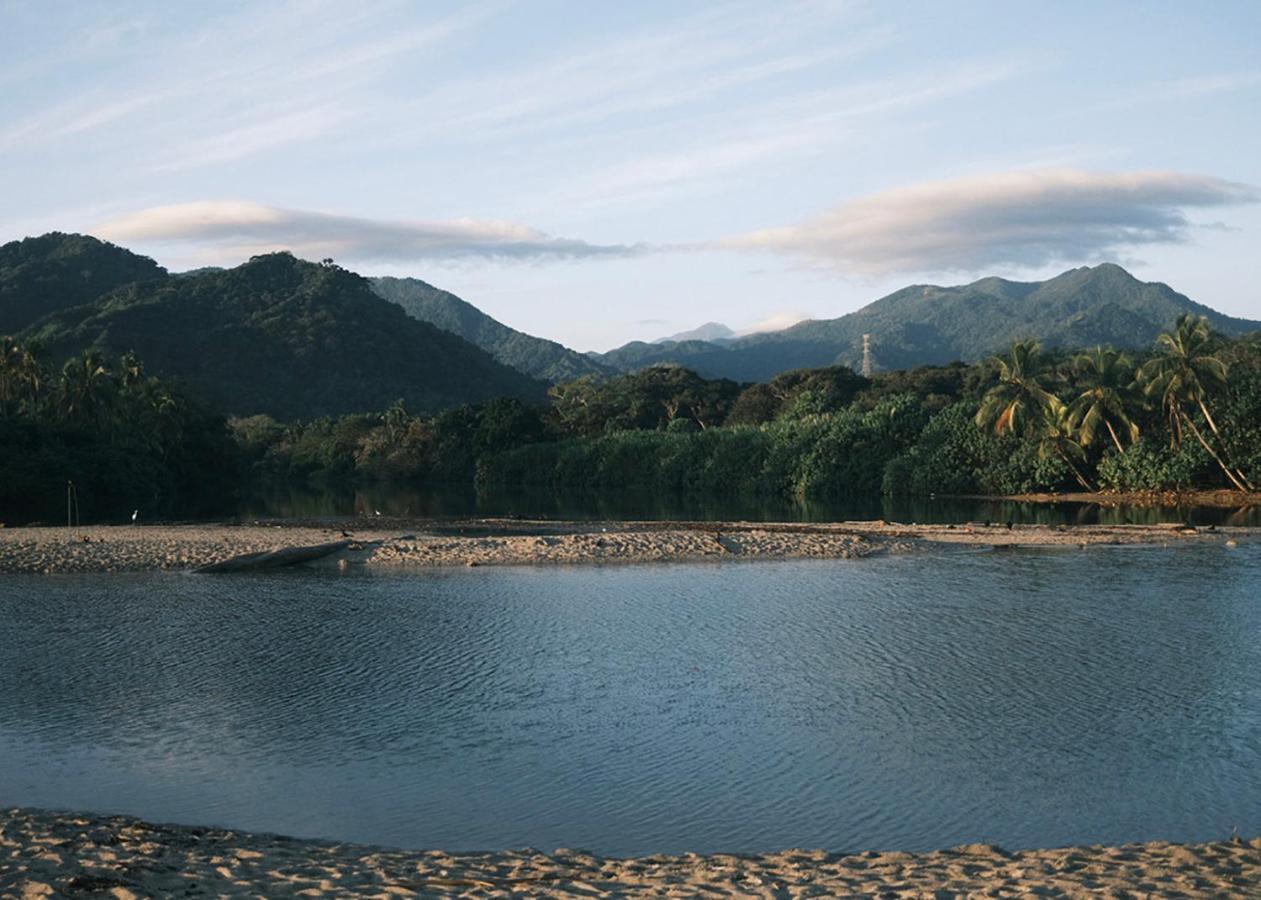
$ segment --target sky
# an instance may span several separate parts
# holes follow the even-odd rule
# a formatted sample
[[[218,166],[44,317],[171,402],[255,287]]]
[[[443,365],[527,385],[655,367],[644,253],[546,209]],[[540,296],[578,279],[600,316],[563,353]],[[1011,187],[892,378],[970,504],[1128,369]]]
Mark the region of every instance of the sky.
[[[845,314],[909,283],[955,284],[990,275],[1029,280],[1108,260],[1232,315],[1261,319],[1258,261],[1261,204],[1261,2],[1110,2],[678,2],[602,3],[494,0],[456,4],[391,0],[182,3],[0,0],[0,242],[53,230],[87,232],[153,257],[172,270],[237,263],[277,248],[370,274],[413,275],[455,293],[513,327],[589,351],[654,338],[716,320],[743,332]]]

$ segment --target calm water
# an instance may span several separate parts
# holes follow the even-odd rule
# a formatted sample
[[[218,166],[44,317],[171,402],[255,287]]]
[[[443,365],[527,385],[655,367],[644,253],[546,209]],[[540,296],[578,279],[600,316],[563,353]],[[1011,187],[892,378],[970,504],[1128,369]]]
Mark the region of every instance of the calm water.
[[[333,517],[373,515],[439,517],[488,516],[516,516],[576,520],[600,519],[793,521],[812,522],[884,519],[890,521],[928,523],[959,523],[984,520],[1030,524],[1155,524],[1165,522],[1261,526],[1261,508],[1161,507],[1105,506],[1083,503],[1024,503],[956,498],[912,498],[875,495],[797,502],[752,498],[737,494],[721,496],[650,491],[558,492],[549,490],[497,489],[480,492],[437,488],[421,489],[379,486],[360,488],[276,488],[245,498],[237,511],[242,517]]]
[[[0,581],[0,803],[127,812],[154,818],[421,847],[577,846],[617,854],[689,849],[755,851],[795,846],[920,849],[980,840],[1014,847],[1157,838],[1205,839],[1261,829],[1261,545],[1222,547],[1001,552],[965,550],[861,561],[547,569],[481,569],[401,575],[7,577]]]

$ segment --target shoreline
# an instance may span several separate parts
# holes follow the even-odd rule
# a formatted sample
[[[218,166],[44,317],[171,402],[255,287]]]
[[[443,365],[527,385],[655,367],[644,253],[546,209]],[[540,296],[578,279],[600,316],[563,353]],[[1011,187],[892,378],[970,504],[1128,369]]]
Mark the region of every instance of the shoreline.
[[[1228,489],[1162,490],[1122,492],[1109,491],[1048,493],[1038,492],[1009,495],[962,495],[957,498],[990,501],[1055,505],[1061,503],[1081,503],[1107,507],[1172,508],[1201,507],[1219,509],[1247,509],[1261,505],[1261,492],[1244,493]]]
[[[795,849],[763,854],[666,854],[621,858],[565,849],[544,853],[528,849],[464,853],[397,849],[207,827],[155,824],[131,817],[26,809],[0,809],[0,894],[34,898],[85,892],[125,900],[138,897],[210,893],[216,896],[296,896],[301,892],[350,896],[787,896],[929,896],[940,890],[948,895],[1061,896],[1110,891],[1197,897],[1239,895],[1261,883],[1261,838],[1182,844],[1162,841],[1007,851],[993,845],[975,844],[928,852],[867,851],[843,853]]]
[[[809,559],[858,559],[882,554],[912,552],[936,545],[960,545],[1006,549],[1131,544],[1215,543],[1231,547],[1261,538],[1261,527],[1191,527],[1176,525],[1012,525],[985,523],[922,525],[878,521],[819,524],[727,522],[547,521],[508,519],[423,520],[372,519],[369,523],[316,521],[132,526],[0,528],[0,574],[106,573],[196,569],[248,554],[339,544],[339,549],[304,565],[339,570],[505,565],[560,565]]]

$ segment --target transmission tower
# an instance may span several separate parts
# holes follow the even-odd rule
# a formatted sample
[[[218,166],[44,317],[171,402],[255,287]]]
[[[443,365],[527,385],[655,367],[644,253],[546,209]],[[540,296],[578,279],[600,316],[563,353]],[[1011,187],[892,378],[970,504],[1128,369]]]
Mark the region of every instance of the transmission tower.
[[[871,333],[864,333],[862,336],[863,347],[862,370],[861,374],[865,378],[870,378],[872,374],[871,337]]]

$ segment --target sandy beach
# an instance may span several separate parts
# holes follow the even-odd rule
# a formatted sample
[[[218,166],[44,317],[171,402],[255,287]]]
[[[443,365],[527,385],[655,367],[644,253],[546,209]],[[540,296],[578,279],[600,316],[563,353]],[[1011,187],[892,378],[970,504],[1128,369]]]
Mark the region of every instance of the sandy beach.
[[[978,523],[955,525],[912,525],[877,521],[828,524],[673,522],[552,522],[497,519],[449,521],[388,521],[373,519],[366,522],[318,523],[189,524],[185,525],[0,528],[0,573],[130,572],[164,569],[189,570],[246,554],[338,542],[345,546],[311,564],[344,568],[616,563],[810,558],[829,559],[857,558],[891,552],[906,552],[935,544],[958,544],[1002,548],[1215,542],[1232,546],[1261,536],[1260,528],[1186,528],[1179,526],[1055,526]]]
[[[0,895],[27,898],[80,895],[126,898],[162,896],[353,896],[360,897],[439,896],[517,897],[710,896],[795,897],[826,896],[936,897],[947,896],[1108,896],[1217,897],[1249,895],[1261,881],[1261,838],[1183,845],[1163,842],[1008,852],[990,845],[971,845],[925,853],[875,852],[831,853],[815,850],[793,850],[754,856],[724,854],[609,858],[575,850],[457,853],[396,850],[209,828],[157,825],[131,818],[13,809],[0,812]]]

